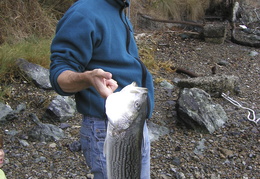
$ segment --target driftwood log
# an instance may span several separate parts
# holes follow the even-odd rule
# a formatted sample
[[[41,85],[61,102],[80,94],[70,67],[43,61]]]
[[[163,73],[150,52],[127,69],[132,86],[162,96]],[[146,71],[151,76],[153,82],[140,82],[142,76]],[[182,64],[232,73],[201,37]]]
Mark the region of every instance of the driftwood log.
[[[204,24],[194,22],[180,21],[169,20],[159,19],[153,18],[147,15],[146,15],[139,13],[137,14],[144,18],[149,20],[159,22],[166,23],[181,24],[192,26],[197,27],[203,28],[204,26]]]

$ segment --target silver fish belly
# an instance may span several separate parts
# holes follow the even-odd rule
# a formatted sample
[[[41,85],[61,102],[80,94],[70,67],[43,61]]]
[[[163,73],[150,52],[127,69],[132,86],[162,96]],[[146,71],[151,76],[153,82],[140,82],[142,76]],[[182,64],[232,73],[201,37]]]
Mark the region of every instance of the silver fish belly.
[[[139,179],[141,172],[141,149],[143,137],[143,128],[146,117],[147,103],[147,88],[137,87],[134,82],[124,88],[120,92],[114,93],[109,96],[106,101],[106,112],[108,120],[107,134],[104,147],[104,152],[106,159],[107,169],[107,173],[108,179]]]

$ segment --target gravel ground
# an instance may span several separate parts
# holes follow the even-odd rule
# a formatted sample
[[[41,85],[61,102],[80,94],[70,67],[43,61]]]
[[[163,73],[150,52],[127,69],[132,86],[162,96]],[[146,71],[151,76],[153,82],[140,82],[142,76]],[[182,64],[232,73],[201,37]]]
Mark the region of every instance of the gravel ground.
[[[161,179],[173,178],[246,178],[255,179],[260,178],[260,143],[259,126],[247,120],[247,111],[234,106],[230,103],[223,99],[213,99],[225,109],[229,119],[223,127],[212,134],[199,133],[178,122],[175,109],[175,103],[177,99],[179,90],[173,82],[179,78],[189,78],[185,75],[175,73],[164,66],[153,71],[155,82],[155,108],[153,117],[151,121],[170,129],[170,133],[162,137],[157,141],[152,143],[151,158],[151,179],[163,178]],[[1,124],[1,131],[18,133],[14,135],[4,134],[6,157],[6,162],[3,168],[8,179],[19,179],[23,178],[30,179],[57,178],[57,179],[74,178],[84,179],[89,171],[82,156],[81,152],[70,152],[68,145],[79,139],[79,128],[81,119],[79,115],[66,122],[72,126],[64,130],[66,138],[62,140],[48,143],[32,142],[28,141],[27,131],[35,125],[29,118],[29,113],[36,113],[40,118],[53,94],[53,91],[46,91],[35,88],[32,84],[22,80],[13,81],[10,85],[7,102],[14,110],[20,103],[26,103],[27,109],[23,112],[13,121]],[[156,46],[156,62],[169,64],[187,69],[201,75],[206,76],[212,75],[211,68],[216,65],[217,74],[235,75],[239,77],[241,86],[239,96],[231,96],[246,106],[255,110],[259,119],[260,113],[260,49],[246,47],[237,45],[226,40],[224,44],[215,44],[207,43],[199,39],[189,38],[184,40],[175,32],[152,33],[147,39]],[[156,82],[164,79],[173,84],[174,90],[166,90]],[[253,57],[249,55],[253,50],[259,54]]]
[[[156,85],[156,106],[154,115],[152,121],[168,127],[172,131],[169,135],[162,137],[159,141],[152,144],[152,178],[172,178],[176,177],[197,178],[260,178],[260,145],[259,126],[247,120],[247,111],[240,108],[236,107],[224,99],[212,99],[217,103],[221,104],[225,110],[229,119],[225,125],[219,130],[212,134],[205,134],[199,133],[187,128],[178,122],[174,105],[179,92],[177,87],[171,92],[164,90],[158,85]],[[230,96],[238,101],[244,106],[249,107],[255,110],[259,119],[260,117],[260,94],[259,90],[260,74],[260,55],[253,57],[249,54],[253,52],[260,52],[259,49],[250,48],[234,44],[227,40],[224,44],[210,44],[197,39],[189,39],[183,40],[174,33],[164,33],[159,38],[159,44],[165,44],[157,49],[158,58],[162,60],[170,60],[175,66],[184,68],[203,76],[208,76],[212,75],[211,67],[216,66],[216,74],[234,75],[239,77],[240,83],[240,94],[237,96]],[[187,78],[186,75],[167,72],[162,68],[156,76],[167,80],[173,84],[176,78]],[[204,148],[199,153],[195,151],[201,144]],[[226,65],[217,65],[223,63]]]

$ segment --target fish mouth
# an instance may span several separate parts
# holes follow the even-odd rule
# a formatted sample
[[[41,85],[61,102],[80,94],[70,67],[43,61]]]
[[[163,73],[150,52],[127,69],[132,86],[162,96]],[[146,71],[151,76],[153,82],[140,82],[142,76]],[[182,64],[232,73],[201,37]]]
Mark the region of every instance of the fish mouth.
[[[148,89],[144,87],[139,87],[136,82],[132,82],[131,86],[132,85],[134,87],[136,87],[131,90],[133,92],[137,91],[136,92],[148,93]]]
[[[124,87],[120,92],[125,93],[133,93],[146,94],[148,93],[148,89],[144,87],[139,87],[135,81],[130,84]]]
[[[137,83],[134,81],[134,83],[133,81],[131,85],[135,87],[138,87]]]
[[[136,88],[131,90],[132,93],[138,93],[147,94],[148,93],[148,89],[146,88],[140,87],[136,87]]]

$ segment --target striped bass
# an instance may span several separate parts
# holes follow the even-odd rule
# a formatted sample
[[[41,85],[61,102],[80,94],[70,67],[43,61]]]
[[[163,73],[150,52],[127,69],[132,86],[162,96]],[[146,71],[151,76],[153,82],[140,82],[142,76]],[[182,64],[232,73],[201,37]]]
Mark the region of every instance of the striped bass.
[[[134,81],[133,83],[123,88],[120,92],[116,92],[108,96],[106,103],[106,112],[108,119],[107,135],[105,140],[104,149],[104,154],[106,158],[107,169],[107,173],[108,179],[140,179],[141,169],[141,149],[143,137],[143,127],[145,122],[147,109],[147,95],[148,91],[147,88],[138,87]]]

